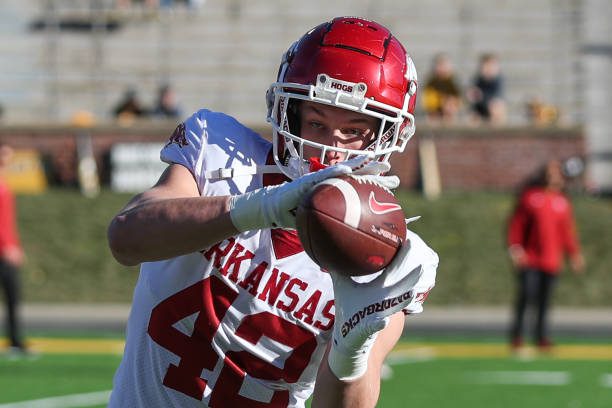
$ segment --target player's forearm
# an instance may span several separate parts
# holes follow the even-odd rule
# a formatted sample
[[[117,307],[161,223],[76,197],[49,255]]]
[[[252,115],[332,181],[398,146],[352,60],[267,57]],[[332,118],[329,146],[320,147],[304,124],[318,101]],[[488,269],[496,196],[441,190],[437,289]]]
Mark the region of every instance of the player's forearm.
[[[370,369],[363,376],[356,380],[349,382],[339,380],[331,371],[327,363],[323,363],[319,371],[312,403],[313,408],[341,407],[362,408],[370,408],[375,407],[378,400],[380,389],[380,374],[378,370]],[[328,361],[326,357],[324,361]]]
[[[329,347],[320,366],[315,386],[312,407],[345,407],[368,408],[376,406],[380,391],[381,371],[386,357],[400,338],[404,325],[404,312],[398,312],[390,317],[390,321],[386,328],[379,332],[374,345],[369,355],[367,369],[362,376],[352,381],[341,381],[332,371],[328,363]]]
[[[109,245],[114,256],[121,264],[134,265],[143,262],[165,259],[198,251],[237,233],[228,214],[228,197],[190,197],[183,198],[143,200],[127,208],[113,219],[108,230]]]

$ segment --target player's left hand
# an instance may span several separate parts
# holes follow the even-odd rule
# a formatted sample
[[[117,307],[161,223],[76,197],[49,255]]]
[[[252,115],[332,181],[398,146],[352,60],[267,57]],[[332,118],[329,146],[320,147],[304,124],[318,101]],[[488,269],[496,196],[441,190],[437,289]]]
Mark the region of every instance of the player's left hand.
[[[381,172],[388,171],[390,167],[388,163],[374,162],[365,156],[358,156],[348,160],[305,175],[289,182],[278,185],[264,187],[260,189],[230,197],[230,215],[233,223],[238,231],[245,231],[272,227],[295,228],[295,210],[303,196],[309,192],[311,188],[324,180],[349,174],[353,174],[368,178],[373,182],[392,188],[398,187],[399,179],[395,176],[379,176]]]
[[[372,161],[367,162],[361,167],[356,168],[352,170],[351,175],[369,182],[378,184],[390,190],[397,188],[400,184],[400,179],[396,176],[390,176],[382,175],[389,171],[391,167],[388,162]],[[351,159],[350,161],[356,159]]]
[[[349,381],[361,377],[367,370],[368,358],[378,332],[384,329],[389,322],[390,316],[403,309],[411,303],[415,295],[413,289],[422,275],[422,266],[415,257],[409,256],[410,248],[410,242],[405,242],[392,262],[379,276],[367,283],[358,283],[349,277],[331,272],[335,299],[335,320],[331,347],[328,357],[328,362],[331,370],[340,380]]]

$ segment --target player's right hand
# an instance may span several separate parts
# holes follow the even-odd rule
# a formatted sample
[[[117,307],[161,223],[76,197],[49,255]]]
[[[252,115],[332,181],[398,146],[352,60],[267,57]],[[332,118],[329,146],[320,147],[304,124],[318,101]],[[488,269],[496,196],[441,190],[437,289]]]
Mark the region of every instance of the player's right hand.
[[[422,266],[416,256],[409,256],[410,244],[405,243],[389,266],[377,277],[368,283],[359,283],[347,276],[330,272],[333,284],[335,301],[335,319],[332,342],[328,358],[328,362],[331,370],[341,380],[349,381],[360,377],[365,373],[370,352],[379,331],[383,330],[387,325],[391,316],[408,306],[412,301],[415,295],[414,288],[423,274]]]
[[[388,171],[389,167],[388,163],[372,162],[365,156],[359,156],[349,160],[330,166],[318,171],[310,173],[289,182],[274,186],[269,186],[250,192],[230,197],[230,216],[235,227],[240,231],[247,231],[256,229],[282,227],[287,228],[295,228],[295,210],[304,195],[317,184],[326,179],[354,173],[371,177],[377,178],[379,183],[396,184],[395,180],[389,181],[390,177],[378,176],[382,171]]]

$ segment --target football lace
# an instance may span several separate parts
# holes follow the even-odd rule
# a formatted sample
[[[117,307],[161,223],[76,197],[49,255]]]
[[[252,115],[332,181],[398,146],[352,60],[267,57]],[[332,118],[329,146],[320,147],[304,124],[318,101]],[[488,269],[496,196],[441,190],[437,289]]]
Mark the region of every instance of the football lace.
[[[350,177],[354,179],[359,183],[362,184],[366,184],[375,185],[381,188],[390,193],[392,193],[392,191],[385,186],[381,184],[376,181],[376,177],[380,177],[379,176],[367,175],[357,175],[351,174]]]

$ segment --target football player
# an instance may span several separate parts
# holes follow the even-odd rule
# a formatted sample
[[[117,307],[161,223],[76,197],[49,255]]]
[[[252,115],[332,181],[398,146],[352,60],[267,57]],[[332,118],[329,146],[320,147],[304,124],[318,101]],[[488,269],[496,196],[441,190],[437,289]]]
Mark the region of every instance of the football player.
[[[169,165],[154,187],[136,196],[113,219],[108,229],[110,248],[118,261],[126,265],[142,264],[130,314],[124,356],[114,380],[110,407],[302,407],[312,395],[312,406],[375,406],[379,393],[381,368],[385,358],[403,332],[405,314],[420,313],[424,299],[434,284],[438,257],[416,234],[408,231],[407,239],[391,264],[379,273],[357,280],[322,271],[304,252],[295,232],[295,209],[303,194],[324,179],[346,174],[360,174],[391,189],[399,185],[398,177],[381,175],[389,170],[389,155],[403,150],[415,130],[414,115],[418,78],[412,61],[399,41],[382,25],[360,18],[340,17],[311,29],[283,55],[277,78],[267,93],[268,121],[272,127],[272,143],[226,114],[201,109],[178,126],[160,155]]]

